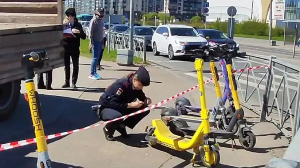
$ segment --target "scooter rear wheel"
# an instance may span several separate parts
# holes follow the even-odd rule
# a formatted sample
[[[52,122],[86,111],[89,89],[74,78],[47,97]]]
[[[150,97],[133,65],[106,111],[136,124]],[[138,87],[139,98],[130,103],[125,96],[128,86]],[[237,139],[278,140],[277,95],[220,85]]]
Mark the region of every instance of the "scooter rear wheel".
[[[216,166],[219,165],[220,161],[220,155],[219,151],[218,151],[211,149],[210,148],[211,152],[210,150],[211,154],[212,159],[213,157],[213,162],[214,163],[210,164],[206,162],[204,149],[202,148],[200,151],[200,155],[202,164],[206,167],[211,168]]]
[[[256,138],[254,134],[252,133],[254,132],[248,131],[246,132],[245,132],[240,136],[239,137],[239,141],[242,147],[247,150],[253,148],[255,146],[256,142]]]

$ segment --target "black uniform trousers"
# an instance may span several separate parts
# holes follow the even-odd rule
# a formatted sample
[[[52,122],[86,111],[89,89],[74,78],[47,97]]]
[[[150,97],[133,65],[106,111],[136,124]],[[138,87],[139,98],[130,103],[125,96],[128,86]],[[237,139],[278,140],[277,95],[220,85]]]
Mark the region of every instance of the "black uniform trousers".
[[[132,116],[129,117],[124,120],[121,120],[115,121],[111,123],[106,124],[106,128],[110,131],[113,132],[121,125],[119,124],[123,124],[128,127],[132,129],[145,117],[150,113],[150,110],[149,110],[142,113]],[[124,116],[125,115],[132,113],[145,108],[145,106],[141,106],[143,107],[137,108],[127,109],[126,111],[122,111],[122,113],[116,110],[109,108],[104,108],[101,110],[101,114],[100,116],[101,120],[106,121],[107,121]]]
[[[45,84],[43,78],[43,74],[46,74],[46,87],[49,88],[51,87],[52,81],[52,70],[50,70],[48,71],[43,73],[39,73],[37,77],[38,79],[38,87],[41,88],[45,87]]]
[[[77,82],[79,70],[79,57],[80,53],[79,49],[76,48],[72,50],[65,50],[64,54],[64,58],[65,74],[65,83],[68,84],[70,83],[70,58],[72,59],[73,67],[72,80],[72,84],[76,84]]]

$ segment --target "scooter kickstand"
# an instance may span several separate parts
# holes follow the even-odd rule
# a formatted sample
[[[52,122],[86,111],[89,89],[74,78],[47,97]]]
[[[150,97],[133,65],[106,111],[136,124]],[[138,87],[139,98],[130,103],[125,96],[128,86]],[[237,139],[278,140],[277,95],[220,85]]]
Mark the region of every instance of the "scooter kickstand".
[[[234,150],[234,146],[236,146],[236,143],[234,138],[231,138],[232,142],[231,144],[232,150],[233,151]]]
[[[194,153],[192,159],[191,158],[192,167],[195,167],[195,161],[197,153]]]
[[[199,145],[198,147],[194,147],[193,150],[194,153],[192,159],[191,158],[192,167],[195,167],[196,157],[199,153],[200,155]]]

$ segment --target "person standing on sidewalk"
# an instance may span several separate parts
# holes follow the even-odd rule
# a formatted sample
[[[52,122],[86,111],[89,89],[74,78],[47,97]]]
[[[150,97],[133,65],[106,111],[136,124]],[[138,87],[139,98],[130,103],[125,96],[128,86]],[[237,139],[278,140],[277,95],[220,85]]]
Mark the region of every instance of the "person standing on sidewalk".
[[[64,56],[65,76],[65,82],[63,86],[61,87],[66,88],[70,87],[70,56],[72,59],[73,66],[72,83],[72,87],[76,89],[77,78],[78,80],[79,66],[79,61],[80,49],[79,51],[80,45],[80,39],[86,39],[86,35],[84,31],[83,30],[82,26],[78,21],[76,17],[76,12],[74,8],[70,8],[65,11],[66,17],[63,22],[64,32],[63,47],[64,45]]]
[[[97,72],[96,70],[98,62],[98,60],[102,51],[103,35],[103,29],[104,25],[103,21],[104,13],[104,8],[101,7],[95,12],[95,16],[93,18],[90,22],[89,31],[90,29],[90,49],[92,49],[93,57],[91,64],[91,71],[89,77],[89,78],[98,80],[102,78]]]
[[[41,73],[38,74],[38,83],[37,88],[40,89],[52,90],[51,83],[52,85],[52,70],[51,70]],[[45,85],[43,77],[44,75],[42,74],[46,74],[46,85]]]
[[[107,38],[107,33],[106,32],[107,30],[104,26],[103,29],[103,39],[102,46],[102,50],[99,57],[98,62],[97,68],[98,67],[97,69],[99,70],[104,69],[100,64],[102,59],[104,50],[105,50]]]

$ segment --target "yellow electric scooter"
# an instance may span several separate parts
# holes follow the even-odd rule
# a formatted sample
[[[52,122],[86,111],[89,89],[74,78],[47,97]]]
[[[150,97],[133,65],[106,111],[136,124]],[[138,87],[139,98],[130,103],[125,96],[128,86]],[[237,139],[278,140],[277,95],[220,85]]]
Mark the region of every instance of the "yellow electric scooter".
[[[161,119],[152,120],[152,126],[146,128],[147,136],[146,138],[150,146],[153,146],[159,144],[172,149],[179,151],[185,151],[191,149],[193,149],[194,154],[191,162],[194,166],[196,155],[200,155],[201,160],[204,166],[209,167],[213,167],[218,165],[220,161],[219,145],[216,143],[209,142],[210,134],[209,111],[206,106],[205,91],[204,87],[203,72],[203,67],[204,59],[196,59],[195,64],[195,68],[197,72],[199,86],[201,106],[201,110],[200,114],[202,121],[197,130],[191,139],[173,134]]]
[[[46,56],[46,52],[44,51],[35,51],[37,52],[33,52],[26,54],[24,54],[21,63],[25,76],[25,82],[27,93],[24,95],[26,100],[30,103],[29,104],[31,115],[32,120],[35,132],[37,148],[38,152],[37,168],[51,168],[51,161],[48,154],[47,144],[42,121],[40,111],[41,113],[41,108],[37,91],[36,92],[34,81],[34,70],[43,68],[47,59]]]

